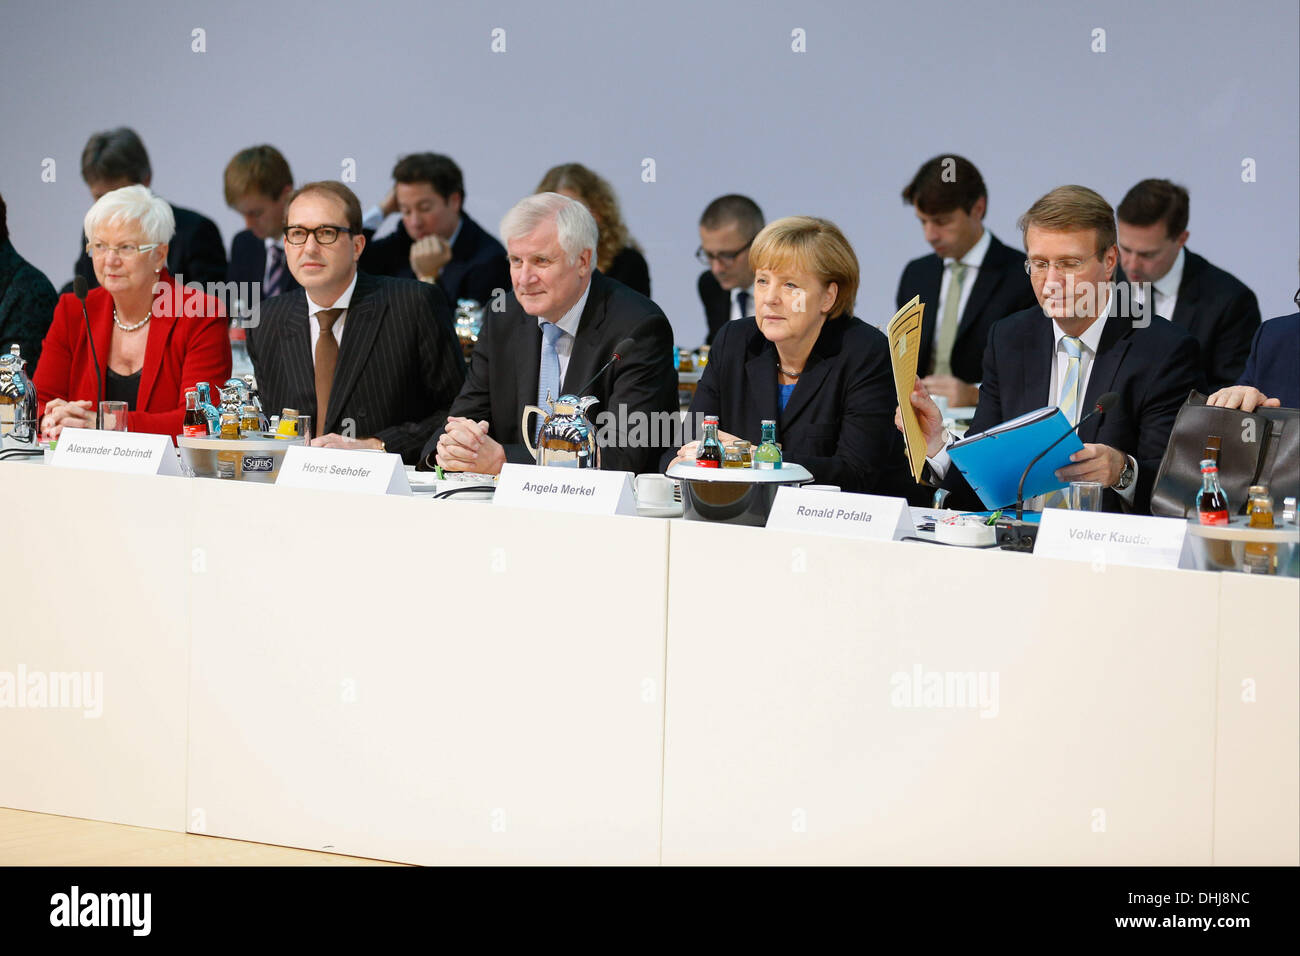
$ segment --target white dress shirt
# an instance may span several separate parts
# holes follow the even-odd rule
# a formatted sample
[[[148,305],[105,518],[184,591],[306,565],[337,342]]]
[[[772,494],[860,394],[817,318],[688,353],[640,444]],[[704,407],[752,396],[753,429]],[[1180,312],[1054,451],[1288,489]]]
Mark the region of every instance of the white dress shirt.
[[[935,311],[934,342],[939,342],[939,330],[946,312],[949,289],[953,272],[953,265],[960,261],[966,268],[961,290],[957,314],[959,323],[964,312],[980,269],[991,245],[991,233],[984,228],[980,238],[960,260],[953,258],[944,258],[939,301]]]
[[[590,279],[581,296],[572,308],[556,323],[565,332],[556,341],[555,346],[559,362],[561,388],[565,380],[576,335],[590,290]],[[537,320],[540,330],[548,320],[538,315]],[[539,367],[542,354],[539,350]]]
[[[1155,291],[1154,313],[1159,316],[1171,320],[1175,309],[1181,280],[1185,265],[1185,249],[1181,248],[1171,268],[1162,278],[1151,283]],[[1146,283],[1134,283],[1133,298],[1140,305],[1145,305]]]
[[[321,333],[320,325],[317,313],[323,310],[337,308],[344,310],[337,318],[333,324],[330,331],[341,348],[344,326],[357,278],[355,272],[353,278],[345,290],[332,305],[321,305],[315,302],[308,293],[307,298],[310,332],[311,356],[314,367],[316,347]]]

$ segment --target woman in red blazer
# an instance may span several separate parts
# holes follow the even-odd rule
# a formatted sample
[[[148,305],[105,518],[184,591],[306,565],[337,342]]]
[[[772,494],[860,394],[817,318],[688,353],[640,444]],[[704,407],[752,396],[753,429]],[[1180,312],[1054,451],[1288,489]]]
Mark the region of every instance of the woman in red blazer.
[[[90,291],[85,304],[107,399],[128,401],[127,430],[175,435],[180,434],[185,410],[185,390],[202,380],[220,387],[230,375],[232,362],[224,310],[217,299],[181,285],[166,269],[167,244],[176,229],[170,206],[138,184],[108,192],[94,204],[85,219],[85,232],[99,288]],[[67,293],[58,300],[34,379],[42,433],[56,439],[65,427],[94,428],[98,385],[79,299]]]

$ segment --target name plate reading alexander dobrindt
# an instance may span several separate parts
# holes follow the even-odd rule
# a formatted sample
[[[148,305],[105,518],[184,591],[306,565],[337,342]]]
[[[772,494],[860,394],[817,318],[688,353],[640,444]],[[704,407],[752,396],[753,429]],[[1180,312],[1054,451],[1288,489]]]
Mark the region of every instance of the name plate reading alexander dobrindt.
[[[629,472],[513,464],[502,466],[494,497],[493,504],[522,508],[605,515],[633,515],[637,513]]]
[[[1088,562],[1096,566],[1121,565],[1155,568],[1194,567],[1194,561],[1187,537],[1187,520],[1048,508],[1042,513],[1033,556]]]
[[[52,466],[131,474],[180,476],[182,472],[171,438],[167,435],[65,428],[61,433],[50,462]]]
[[[410,495],[411,491],[401,457],[391,453],[294,445],[286,451],[283,463],[276,479],[276,486],[330,490],[376,495]]]
[[[885,541],[894,540],[916,533],[907,501],[901,498],[807,489],[787,486],[778,490],[766,523],[768,529]]]

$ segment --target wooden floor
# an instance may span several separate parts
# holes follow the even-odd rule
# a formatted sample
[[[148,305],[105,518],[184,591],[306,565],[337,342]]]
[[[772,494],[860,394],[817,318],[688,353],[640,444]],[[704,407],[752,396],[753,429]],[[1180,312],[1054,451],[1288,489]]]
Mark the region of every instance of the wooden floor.
[[[190,834],[128,826],[0,808],[0,865],[103,866],[211,866],[234,865],[299,866],[381,866],[400,865],[381,861]]]

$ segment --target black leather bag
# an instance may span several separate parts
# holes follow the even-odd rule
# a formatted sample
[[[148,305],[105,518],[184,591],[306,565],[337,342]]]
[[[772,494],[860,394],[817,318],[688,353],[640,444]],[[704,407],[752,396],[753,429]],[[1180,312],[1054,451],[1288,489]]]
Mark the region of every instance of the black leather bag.
[[[1279,513],[1285,497],[1300,497],[1300,409],[1258,408],[1252,413],[1206,405],[1206,396],[1194,391],[1179,411],[1155,482],[1151,505],[1152,515],[1186,518],[1194,509],[1194,502],[1201,485],[1200,463],[1210,436],[1220,438],[1219,479],[1233,514],[1244,514],[1248,503],[1248,488],[1253,485],[1266,485]]]

